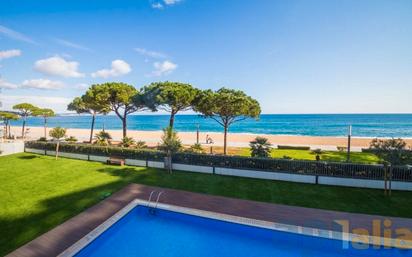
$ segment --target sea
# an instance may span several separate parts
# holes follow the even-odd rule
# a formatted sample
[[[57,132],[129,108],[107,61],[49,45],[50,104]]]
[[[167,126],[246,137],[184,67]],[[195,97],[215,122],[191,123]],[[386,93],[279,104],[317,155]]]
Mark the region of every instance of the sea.
[[[236,133],[266,134],[279,135],[327,136],[342,137],[348,134],[348,127],[352,125],[352,136],[357,137],[393,137],[412,138],[412,114],[262,114],[259,120],[250,119],[244,120],[234,124],[230,127],[229,132]],[[185,115],[177,115],[175,121],[175,129],[181,132],[196,131],[198,127],[201,132],[222,132],[222,128],[215,120],[208,118],[204,118],[198,115]],[[130,115],[128,118],[128,130],[158,131],[168,126],[169,119],[169,115]],[[48,126],[53,127],[60,126],[66,128],[79,128],[86,129],[90,128],[91,120],[91,116],[85,115],[60,115],[48,119]],[[116,115],[97,116],[95,128],[98,130],[103,128],[108,129],[122,129],[120,120]],[[43,126],[43,119],[38,117],[30,117],[27,122],[27,126]],[[16,126],[21,125],[22,121],[16,121],[11,124]]]

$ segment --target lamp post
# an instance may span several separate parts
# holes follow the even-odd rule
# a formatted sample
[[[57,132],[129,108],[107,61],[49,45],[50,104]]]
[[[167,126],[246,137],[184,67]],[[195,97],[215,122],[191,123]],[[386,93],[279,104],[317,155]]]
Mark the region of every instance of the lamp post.
[[[348,136],[347,151],[347,162],[350,162],[350,151],[351,143],[352,129],[352,125],[349,125],[348,130]]]

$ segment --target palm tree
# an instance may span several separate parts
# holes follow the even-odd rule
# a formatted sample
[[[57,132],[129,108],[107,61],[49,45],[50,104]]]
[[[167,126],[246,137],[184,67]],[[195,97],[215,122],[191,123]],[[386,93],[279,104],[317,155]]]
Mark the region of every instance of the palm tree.
[[[111,136],[108,132],[104,131],[100,131],[100,132],[96,134],[96,144],[102,146],[108,146],[110,144],[110,140],[113,138]]]
[[[66,128],[56,127],[51,130],[50,130],[49,134],[52,138],[57,140],[56,151],[56,159],[57,161],[59,150],[60,140],[66,136]]]
[[[122,138],[121,142],[121,146],[124,147],[128,147],[132,146],[136,144],[136,142],[133,138],[129,137],[125,137],[123,138]]]
[[[259,157],[266,158],[270,156],[271,148],[272,150],[271,144],[267,138],[261,137],[257,137],[252,141],[250,142],[251,154],[252,157]]]
[[[167,154],[166,161],[167,165],[166,166],[170,173],[172,172],[172,164],[171,166],[172,160],[172,154],[182,149],[182,145],[181,141],[178,137],[176,132],[170,127],[163,129],[164,134],[162,135],[161,142],[158,147],[158,149],[163,151]]]

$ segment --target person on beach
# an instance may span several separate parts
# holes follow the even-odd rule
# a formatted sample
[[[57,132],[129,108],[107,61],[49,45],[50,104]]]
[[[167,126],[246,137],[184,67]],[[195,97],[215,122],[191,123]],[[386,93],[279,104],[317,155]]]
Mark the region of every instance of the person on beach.
[[[206,144],[213,144],[213,140],[207,133],[206,138]]]

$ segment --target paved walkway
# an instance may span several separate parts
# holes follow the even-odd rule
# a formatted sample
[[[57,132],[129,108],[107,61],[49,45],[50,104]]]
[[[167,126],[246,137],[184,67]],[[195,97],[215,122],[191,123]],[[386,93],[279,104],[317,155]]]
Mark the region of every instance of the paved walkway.
[[[60,225],[23,246],[6,256],[9,257],[47,257],[56,256],[72,245],[129,203],[136,198],[144,200],[148,199],[149,195],[152,190],[163,190],[164,192],[159,202],[163,203],[232,215],[273,222],[337,231],[342,232],[342,228],[334,220],[348,220],[351,228],[361,228],[368,229],[372,233],[372,220],[378,220],[382,222],[386,219],[391,220],[392,224],[391,228],[394,229],[402,227],[412,229],[412,219],[398,218],[391,218],[379,216],[347,213],[281,205],[258,202],[222,197],[169,189],[163,189],[135,184],[131,184],[103,201]]]

